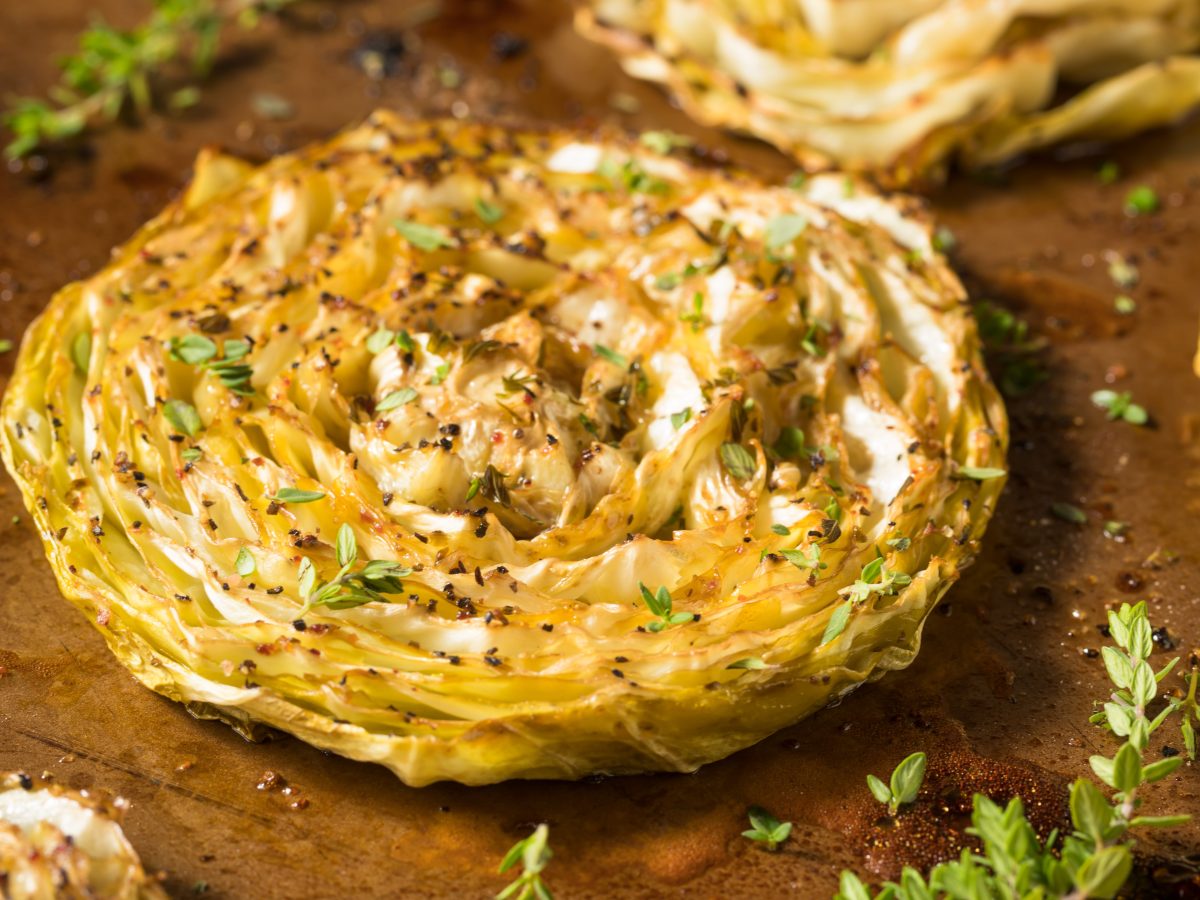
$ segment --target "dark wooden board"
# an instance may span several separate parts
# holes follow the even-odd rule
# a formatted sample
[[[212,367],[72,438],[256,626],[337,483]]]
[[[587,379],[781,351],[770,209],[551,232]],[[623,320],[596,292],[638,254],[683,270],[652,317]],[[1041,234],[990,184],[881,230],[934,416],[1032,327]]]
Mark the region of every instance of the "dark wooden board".
[[[1099,658],[1106,605],[1143,598],[1185,656],[1200,639],[1200,387],[1190,369],[1200,311],[1200,126],[1146,135],[1094,158],[1035,161],[993,184],[958,176],[932,200],[960,241],[955,261],[979,297],[997,297],[1029,319],[1035,333],[1048,339],[1049,382],[1013,403],[1012,478],[980,558],[930,621],[917,664],[741,754],[689,776],[626,777],[586,783],[512,783],[484,789],[445,785],[409,790],[382,768],[332,758],[291,739],[256,745],[145,690],[115,662],[90,624],[62,599],[10,479],[0,480],[0,769],[49,770],[71,787],[111,789],[132,800],[127,829],[149,868],[163,870],[174,895],[247,898],[489,896],[506,882],[494,870],[503,852],[538,820],[550,821],[555,855],[547,878],[560,897],[828,897],[843,866],[881,875],[944,850],[964,823],[956,809],[974,789],[1025,793],[1044,823],[1059,819],[1067,782],[1087,772],[1087,757],[1114,745],[1086,719],[1107,685]],[[17,339],[57,287],[104,264],[109,251],[180,189],[197,149],[213,142],[258,158],[323,137],[383,104],[413,114],[505,115],[560,123],[601,121],[687,132],[768,176],[784,177],[791,165],[767,147],[694,127],[657,90],[625,78],[606,52],[573,36],[565,8],[543,1],[445,3],[442,15],[413,27],[429,3],[319,2],[292,22],[239,40],[191,114],[108,131],[87,143],[87,153],[0,175],[0,337]],[[54,77],[52,58],[67,50],[95,7],[126,23],[148,3],[44,0],[0,5],[0,95],[42,93]],[[881,828],[863,781],[917,748],[930,752],[930,791],[902,828]],[[1140,846],[1153,869],[1187,878],[1168,895],[1195,896],[1200,829],[1195,825],[1153,836]],[[1152,411],[1154,428],[1108,423],[1087,399],[1108,374]],[[741,838],[747,806],[757,803],[796,823],[793,840],[772,856]],[[1136,315],[1118,316],[1103,254],[1111,249],[1135,257],[1142,274]],[[1155,812],[1200,812],[1200,772],[1189,764],[1147,796]],[[1130,219],[1121,211],[1126,190],[1144,182],[1158,189],[1166,209],[1152,218]],[[393,74],[373,82],[353,62],[365,43],[397,50]],[[278,94],[295,109],[287,121],[264,120],[255,112],[255,93]],[[501,62],[492,49],[498,31],[528,40],[526,51]],[[1054,501],[1086,509],[1087,526],[1070,525],[1049,514]],[[1122,163],[1122,182],[1105,188],[1094,175],[1101,158]],[[1100,526],[1109,517],[1132,523],[1128,543],[1106,540]],[[295,793],[258,788],[266,771],[279,774]],[[1178,556],[1160,568],[1142,564],[1158,549]],[[0,355],[0,387],[14,362]]]

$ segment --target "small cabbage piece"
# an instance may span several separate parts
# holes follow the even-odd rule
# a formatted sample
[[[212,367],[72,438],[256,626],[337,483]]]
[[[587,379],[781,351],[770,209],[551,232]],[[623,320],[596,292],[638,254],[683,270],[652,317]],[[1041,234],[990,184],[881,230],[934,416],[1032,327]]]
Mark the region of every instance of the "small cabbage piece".
[[[137,234],[101,273],[61,290],[27,335],[1,413],[3,455],[36,519],[63,592],[94,621],[117,656],[149,687],[247,731],[262,722],[352,758],[382,763],[414,786],[445,778],[470,783],[654,770],[688,771],[751,744],[914,657],[927,613],[974,555],[1002,485],[1008,428],[961,285],[931,245],[931,228],[917,200],[879,195],[856,181],[823,175],[794,190],[663,155],[620,137],[405,121],[383,112],[331,141],[255,168],[223,156],[202,155],[190,191]]]
[[[751,133],[796,157],[805,167],[870,171],[896,184],[939,177],[953,158],[972,168],[1001,163],[1022,153],[1067,140],[1088,141],[1115,139],[1175,121],[1200,103],[1200,58],[1190,54],[1200,45],[1200,0],[791,0],[585,0],[575,19],[581,32],[614,48],[629,74],[665,84],[700,122]]]
[[[0,893],[10,900],[57,900],[61,898],[104,898],[108,900],[159,900],[167,896],[157,881],[147,875],[120,825],[127,804],[121,799],[109,800],[83,792],[65,789],[54,783],[16,772],[0,774]]]

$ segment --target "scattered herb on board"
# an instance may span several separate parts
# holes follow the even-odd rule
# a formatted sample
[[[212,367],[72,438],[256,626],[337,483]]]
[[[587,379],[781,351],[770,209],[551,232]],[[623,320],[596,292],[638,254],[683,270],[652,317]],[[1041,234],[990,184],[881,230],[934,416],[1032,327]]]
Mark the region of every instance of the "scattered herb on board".
[[[888,806],[889,815],[895,816],[901,806],[912,803],[917,796],[925,775],[927,759],[923,752],[915,752],[906,757],[894,770],[887,783],[872,774],[868,774],[867,779],[868,788],[878,801]]]
[[[789,837],[793,826],[791,822],[781,822],[760,806],[752,806],[748,812],[748,817],[752,827],[748,830],[743,831],[742,835],[750,840],[764,844],[767,850],[773,852]]]
[[[1078,778],[1069,789],[1069,808],[1073,830],[1066,834],[1054,830],[1043,843],[1027,818],[1022,798],[1015,797],[1003,807],[981,793],[974,796],[971,833],[980,841],[979,849],[965,848],[957,858],[937,864],[925,874],[906,867],[898,883],[887,882],[875,893],[853,872],[843,871],[836,900],[917,900],[988,900],[1006,897],[1035,897],[1053,900],[1114,897],[1121,891],[1133,869],[1132,834],[1148,828],[1180,826],[1191,819],[1186,815],[1142,816],[1143,788],[1170,775],[1184,762],[1180,755],[1145,761],[1152,737],[1173,715],[1181,715],[1183,737],[1189,758],[1195,758],[1194,721],[1199,721],[1195,696],[1200,670],[1185,675],[1189,693],[1160,702],[1161,683],[1179,661],[1177,657],[1156,671],[1148,661],[1154,644],[1145,602],[1133,606],[1126,604],[1108,613],[1108,628],[1115,645],[1103,648],[1103,662],[1114,689],[1091,720],[1124,741],[1113,756],[1093,755],[1089,765],[1103,786],[1090,779]],[[918,769],[915,753],[898,766],[889,785],[871,775],[867,781],[872,794],[894,815],[902,804],[916,799],[924,773],[923,755]]]
[[[522,870],[513,881],[496,895],[496,900],[552,900],[552,895],[542,879],[542,873],[553,855],[548,843],[549,828],[543,822],[530,835],[513,845],[503,859],[498,869],[499,873],[504,874],[520,864]]]
[[[1092,403],[1097,407],[1106,411],[1109,420],[1122,420],[1128,423],[1141,426],[1147,424],[1149,420],[1149,416],[1145,408],[1133,402],[1131,392],[1117,392],[1107,389],[1094,391],[1091,397]]]
[[[1080,508],[1071,504],[1063,502],[1055,502],[1050,505],[1050,510],[1053,515],[1062,520],[1073,524],[1082,525],[1087,523],[1088,519],[1087,514]]]
[[[993,372],[997,373],[997,382],[1003,394],[1010,398],[1024,395],[1048,379],[1048,375],[1039,355],[1046,345],[1045,339],[1030,337],[1028,324],[1010,311],[987,299],[975,304],[974,310],[980,333]]]
[[[12,136],[4,151],[13,160],[55,143],[78,136],[86,130],[114,122],[129,108],[142,117],[155,108],[178,110],[194,105],[200,99],[197,83],[210,74],[224,30],[234,24],[251,30],[265,14],[276,14],[296,0],[240,0],[220,5],[212,0],[158,0],[145,20],[131,29],[118,29],[97,18],[80,36],[76,51],[58,61],[62,74],[49,99],[26,97],[13,100],[2,117]],[[186,80],[170,91],[166,90],[167,81],[174,83],[182,72]]]
[[[1142,185],[1132,189],[1126,197],[1125,206],[1126,213],[1133,216],[1148,215],[1155,213],[1160,209],[1160,201],[1156,192],[1148,186]]]

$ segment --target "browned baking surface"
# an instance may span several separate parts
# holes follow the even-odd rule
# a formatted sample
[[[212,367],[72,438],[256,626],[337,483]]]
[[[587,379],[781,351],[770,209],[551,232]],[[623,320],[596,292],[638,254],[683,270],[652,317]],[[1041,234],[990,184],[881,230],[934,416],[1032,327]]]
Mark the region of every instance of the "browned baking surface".
[[[0,769],[50,770],[72,787],[104,786],[132,800],[125,827],[148,869],[166,869],[172,894],[190,897],[202,881],[210,897],[490,896],[506,882],[494,869],[503,852],[537,821],[549,821],[555,855],[546,879],[560,897],[829,896],[842,866],[882,876],[954,846],[973,790],[1024,794],[1041,824],[1060,821],[1066,782],[1086,772],[1089,754],[1114,750],[1114,741],[1085,720],[1107,684],[1097,650],[1106,604],[1142,598],[1184,656],[1200,641],[1200,386],[1190,370],[1200,308],[1200,126],[1148,136],[1109,152],[1125,172],[1119,185],[1104,188],[1094,176],[1099,158],[1025,165],[1000,185],[955,180],[934,202],[961,242],[955,259],[979,297],[1001,297],[1048,339],[1049,382],[1010,404],[1013,421],[1012,479],[985,543],[988,550],[930,621],[918,663],[791,729],[693,776],[648,776],[583,783],[514,783],[488,788],[406,788],[384,769],[330,757],[288,738],[257,746],[141,688],[113,659],[92,627],[62,599],[8,476],[0,489]],[[197,148],[211,142],[257,157],[317,139],[385,104],[412,113],[506,114],[585,124],[608,118],[632,127],[682,130],[767,174],[786,175],[789,165],[766,147],[695,129],[654,90],[622,76],[611,58],[572,35],[565,13],[549,1],[448,3],[444,15],[411,29],[412,15],[437,4],[366,1],[318,4],[292,24],[243,40],[189,117],[104,133],[86,158],[56,157],[48,175],[0,174],[0,337],[16,339],[58,286],[102,265],[108,253],[180,188]],[[116,20],[142,10],[142,3],[42,0],[0,4],[0,94],[43,92],[53,78],[52,65],[98,4]],[[927,793],[896,828],[882,827],[863,781],[917,748],[931,754]],[[1194,880],[1171,888],[1169,896],[1199,895],[1200,825],[1149,836],[1140,847]],[[1155,428],[1108,423],[1087,399],[1109,374],[1151,410]],[[1150,812],[1200,812],[1200,767],[1188,764],[1148,795]],[[793,840],[772,856],[739,836],[751,803],[796,822]],[[1115,315],[1104,250],[1135,257],[1142,276],[1134,317]],[[1157,188],[1166,209],[1153,218],[1128,219],[1121,210],[1127,188],[1143,182]],[[393,74],[375,83],[353,61],[364,40],[393,52]],[[268,122],[254,112],[258,91],[289,100],[295,118]],[[1055,501],[1087,510],[1087,526],[1069,525],[1049,513]],[[1128,543],[1114,543],[1100,533],[1106,518],[1131,522]],[[1163,729],[1150,753],[1180,746],[1176,731]],[[0,387],[14,363],[12,353],[0,356]],[[501,31],[529,40],[528,48],[494,37]],[[1177,561],[1146,565],[1156,551]]]

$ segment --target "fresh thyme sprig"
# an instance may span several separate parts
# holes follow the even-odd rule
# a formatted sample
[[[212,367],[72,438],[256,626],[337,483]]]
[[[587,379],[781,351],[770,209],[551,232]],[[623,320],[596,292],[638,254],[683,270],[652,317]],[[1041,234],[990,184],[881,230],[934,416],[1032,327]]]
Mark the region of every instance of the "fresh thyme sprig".
[[[351,527],[345,523],[340,526],[336,539],[335,550],[340,570],[330,582],[320,583],[314,565],[307,556],[301,561],[298,574],[300,593],[305,602],[300,614],[301,619],[312,607],[323,606],[335,610],[351,608],[372,602],[388,602],[383,594],[394,594],[403,592],[402,580],[414,571],[393,561],[371,560],[355,572],[354,568],[358,561],[358,549],[355,535]]]
[[[522,394],[532,397],[537,397],[529,385],[538,383],[536,374],[524,374],[518,370],[502,377],[502,390],[496,394],[499,398],[506,398],[518,394]]]
[[[680,312],[678,317],[681,322],[690,323],[693,332],[697,332],[703,329],[706,323],[706,319],[704,313],[704,296],[702,292],[697,291],[693,293],[691,310],[686,312]]]
[[[752,806],[748,812],[748,818],[753,828],[742,832],[743,836],[753,841],[763,843],[768,851],[776,851],[781,844],[786,841],[792,830],[793,826],[791,822],[781,822],[760,806]]]
[[[1080,778],[1070,788],[1071,835],[1060,836],[1056,829],[1042,843],[1026,816],[1021,798],[1013,798],[1003,807],[981,794],[975,794],[970,834],[980,839],[981,851],[964,850],[958,859],[935,865],[926,876],[906,867],[899,883],[888,882],[874,895],[853,872],[843,871],[836,900],[926,900],[934,897],[964,900],[1028,897],[1069,900],[1115,897],[1133,870],[1131,831],[1146,827],[1170,827],[1189,821],[1189,816],[1139,816],[1143,788],[1168,776],[1182,764],[1181,757],[1169,757],[1146,763],[1143,758],[1152,734],[1177,712],[1182,712],[1194,749],[1196,671],[1187,676],[1188,694],[1183,698],[1172,698],[1153,716],[1149,709],[1158,699],[1160,682],[1174,669],[1176,658],[1156,672],[1148,660],[1154,641],[1144,602],[1109,612],[1109,629],[1116,646],[1103,648],[1104,663],[1116,691],[1091,720],[1106,724],[1124,742],[1113,757],[1095,755],[1089,760],[1093,771],[1113,793],[1110,798],[1094,781]],[[923,773],[916,773],[909,756],[893,775],[891,787],[876,778],[868,779],[872,793],[894,813],[903,797],[915,798]]]
[[[508,852],[497,870],[502,874],[514,868],[519,862],[522,866],[522,872],[506,887],[495,896],[497,900],[553,900],[552,894],[543,881],[541,875],[553,854],[548,844],[549,827],[543,822],[530,835],[515,844]]]
[[[243,396],[251,395],[254,391],[250,384],[254,368],[241,361],[250,353],[251,343],[244,339],[227,339],[223,343],[219,359],[217,344],[211,339],[202,335],[188,335],[172,338],[169,344],[169,356],[174,360],[197,366],[216,375],[222,384],[231,391]]]
[[[182,400],[173,399],[166,402],[163,406],[164,417],[176,432],[195,438],[203,428],[203,422],[194,406]]]
[[[908,574],[890,569],[885,564],[884,557],[879,556],[864,565],[859,577],[852,586],[842,589],[839,593],[846,596],[853,603],[863,603],[873,595],[878,594],[886,596],[895,594],[898,588],[910,584],[912,579]]]
[[[799,569],[809,570],[814,576],[820,571],[828,568],[828,564],[821,560],[821,547],[814,542],[801,549],[785,549],[777,551],[787,561]]]
[[[1181,733],[1188,759],[1195,761],[1197,755],[1196,732],[1193,720],[1200,724],[1200,703],[1197,699],[1197,688],[1200,683],[1200,667],[1193,667],[1192,671],[1184,675],[1185,682],[1189,687],[1184,697],[1173,697],[1168,700],[1173,713],[1178,711],[1181,715]]]
[[[1039,356],[1048,343],[1042,338],[1030,337],[1028,324],[1010,311],[985,299],[975,305],[974,310],[981,338],[999,374],[998,383],[1006,397],[1015,397],[1024,395],[1049,377]]]
[[[476,496],[482,493],[484,497],[502,506],[511,506],[511,498],[505,480],[508,476],[496,469],[490,462],[486,467],[483,475],[471,479],[466,496],[466,501],[470,502]]]
[[[113,122],[130,106],[140,116],[164,104],[156,83],[170,64],[184,63],[190,65],[190,78],[165,98],[165,106],[177,109],[193,105],[199,96],[196,83],[210,72],[224,28],[235,21],[246,29],[255,27],[263,14],[276,13],[297,0],[234,0],[223,4],[213,0],[154,0],[152,14],[141,24],[129,30],[119,30],[98,19],[80,36],[77,52],[61,60],[62,76],[47,100],[26,97],[12,101],[2,120],[14,136],[4,151],[11,160],[22,157],[46,145],[74,137],[88,128]]]
[[[673,625],[694,621],[696,616],[692,613],[682,611],[678,612],[673,612],[673,601],[669,591],[665,586],[661,586],[653,594],[644,583],[639,582],[640,593],[649,611],[658,618],[646,626],[647,630],[657,633]]]
[[[924,778],[927,760],[926,755],[922,752],[915,752],[900,762],[892,773],[888,783],[870,773],[866,780],[871,793],[879,802],[887,804],[889,815],[896,816],[900,806],[912,803],[916,798]]]
[[[1109,420],[1121,420],[1134,425],[1146,425],[1149,420],[1149,415],[1144,407],[1132,401],[1132,396],[1130,392],[1118,392],[1103,388],[1092,393],[1091,398],[1093,404],[1097,407],[1106,411]]]

